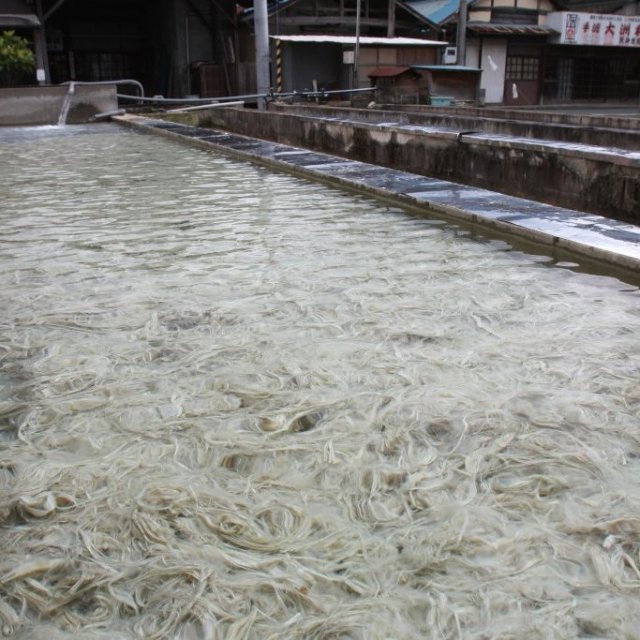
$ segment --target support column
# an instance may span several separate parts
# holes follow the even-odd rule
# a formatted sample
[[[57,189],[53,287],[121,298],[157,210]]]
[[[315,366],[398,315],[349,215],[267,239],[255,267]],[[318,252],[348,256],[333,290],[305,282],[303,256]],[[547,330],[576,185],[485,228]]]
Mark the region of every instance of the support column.
[[[360,28],[361,0],[357,0],[356,5],[356,20],[355,43],[354,52],[353,75],[352,88],[357,89],[359,88],[358,77],[359,71],[358,67],[359,59]]]
[[[256,75],[257,93],[267,95],[270,91],[270,71],[269,48],[268,19],[267,4],[266,0],[254,0],[254,29],[255,45]],[[264,98],[258,98],[258,109],[265,109],[266,103]]]
[[[396,0],[389,0],[388,5],[388,14],[387,33],[387,37],[391,38],[395,37],[395,28],[396,6]]]
[[[456,44],[457,48],[456,64],[461,65],[465,65],[466,55],[466,39],[467,17],[467,4],[466,0],[460,0],[458,13],[457,34]]]
[[[36,0],[36,14],[40,23],[40,27],[34,30],[34,44],[37,68],[36,70],[37,80],[40,85],[50,84],[50,74],[47,50],[46,42],[45,21],[43,14],[41,0]]]

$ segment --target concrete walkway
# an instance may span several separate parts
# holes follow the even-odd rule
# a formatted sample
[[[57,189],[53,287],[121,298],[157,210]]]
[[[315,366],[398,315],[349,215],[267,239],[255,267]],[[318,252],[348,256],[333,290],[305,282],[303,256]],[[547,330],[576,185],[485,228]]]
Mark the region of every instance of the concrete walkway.
[[[215,130],[195,127],[127,114],[113,119],[125,125],[189,142],[205,149],[217,149],[234,157],[261,163],[314,179],[369,193],[419,210],[444,214],[448,218],[475,224],[585,257],[597,262],[630,270],[640,275],[640,227],[594,215],[441,180],[289,146]]]

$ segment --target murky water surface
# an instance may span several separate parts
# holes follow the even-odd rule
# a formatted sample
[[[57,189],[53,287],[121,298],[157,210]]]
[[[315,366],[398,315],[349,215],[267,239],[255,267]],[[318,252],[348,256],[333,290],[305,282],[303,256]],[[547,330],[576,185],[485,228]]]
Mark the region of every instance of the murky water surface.
[[[0,131],[0,385],[0,627],[15,638],[254,638],[259,639],[640,638],[640,302],[637,290],[612,278],[584,275],[511,250],[503,242],[475,241],[454,227],[406,215],[368,199],[109,126]]]

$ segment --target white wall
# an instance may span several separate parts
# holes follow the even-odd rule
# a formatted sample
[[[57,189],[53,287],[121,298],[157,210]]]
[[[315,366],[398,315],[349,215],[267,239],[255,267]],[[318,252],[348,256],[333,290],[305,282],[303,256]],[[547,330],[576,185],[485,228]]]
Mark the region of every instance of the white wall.
[[[507,40],[489,40],[487,39],[482,42],[482,48],[478,42],[474,42],[475,47],[475,51],[467,45],[467,65],[474,67],[480,67],[482,70],[482,75],[480,79],[480,89],[484,89],[485,99],[484,97],[485,104],[502,104],[502,100],[504,93],[504,77],[507,60]],[[470,52],[475,57],[470,61],[469,56]],[[482,60],[479,60],[480,53],[482,53]]]

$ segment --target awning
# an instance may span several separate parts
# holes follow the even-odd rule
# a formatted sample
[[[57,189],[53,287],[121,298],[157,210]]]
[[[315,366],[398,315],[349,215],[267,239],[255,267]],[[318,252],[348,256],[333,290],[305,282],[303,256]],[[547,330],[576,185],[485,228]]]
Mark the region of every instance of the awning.
[[[459,0],[404,0],[401,5],[415,15],[425,19],[434,26],[439,26],[446,22],[458,13],[460,4]]]
[[[387,67],[379,67],[368,73],[369,77],[379,78],[388,77],[396,77],[401,75],[406,72],[411,71],[411,67],[407,66],[391,66]]]
[[[558,33],[557,31],[549,27],[534,25],[508,25],[485,23],[467,23],[467,29],[475,33],[497,35],[533,35],[546,36]]]
[[[32,28],[42,26],[36,14],[34,13],[33,6],[28,5],[24,0],[3,0],[0,3],[0,27],[21,28]]]
[[[41,26],[38,17],[34,14],[0,14],[0,27],[4,28],[8,27],[15,28],[33,28]]]
[[[385,37],[358,37],[359,45],[386,46],[448,46],[447,42],[414,38],[402,37],[387,38]],[[313,35],[279,35],[270,37],[275,40],[279,40],[283,42],[302,43],[327,43],[349,45],[356,45],[356,40],[355,36]]]
[[[419,9],[418,10],[412,5],[416,4],[420,5],[425,2],[430,2],[445,3],[448,5],[455,4],[454,13],[456,12],[459,0],[397,0],[398,6],[414,16],[423,24],[430,26],[436,26],[433,22],[424,16]],[[267,7],[268,16],[274,15],[284,10],[302,0],[268,0]],[[254,11],[253,0],[238,0],[239,14],[241,20],[246,21],[254,20]]]
[[[423,70],[441,72],[453,72],[476,73],[481,73],[483,69],[461,65],[412,65],[411,68],[415,70]]]

